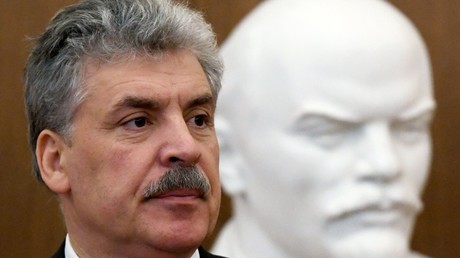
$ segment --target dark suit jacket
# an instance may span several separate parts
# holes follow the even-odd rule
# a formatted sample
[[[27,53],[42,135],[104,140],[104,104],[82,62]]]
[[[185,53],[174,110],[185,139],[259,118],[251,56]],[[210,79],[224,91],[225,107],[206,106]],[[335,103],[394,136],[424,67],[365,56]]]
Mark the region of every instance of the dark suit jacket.
[[[224,258],[226,257],[217,256],[209,253],[201,247],[199,247],[198,251],[199,249],[200,258]],[[64,241],[58,250],[51,258],[65,258],[65,251],[64,253],[65,247],[65,241]]]

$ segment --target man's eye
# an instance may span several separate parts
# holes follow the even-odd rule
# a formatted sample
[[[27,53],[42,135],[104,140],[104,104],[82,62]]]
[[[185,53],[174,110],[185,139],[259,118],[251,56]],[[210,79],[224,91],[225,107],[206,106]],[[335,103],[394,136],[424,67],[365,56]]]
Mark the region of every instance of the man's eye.
[[[208,126],[209,120],[209,119],[207,115],[198,115],[193,117],[189,120],[189,124],[196,127],[203,128],[207,126]]]
[[[136,129],[145,127],[148,123],[148,121],[146,117],[137,117],[130,120],[129,120],[122,125],[126,127],[129,129]]]

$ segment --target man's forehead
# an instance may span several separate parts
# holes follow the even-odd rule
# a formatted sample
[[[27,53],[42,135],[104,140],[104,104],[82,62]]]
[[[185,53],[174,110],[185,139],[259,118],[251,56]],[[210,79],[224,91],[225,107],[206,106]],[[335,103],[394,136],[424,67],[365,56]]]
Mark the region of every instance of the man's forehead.
[[[202,68],[194,56],[185,51],[181,52],[178,51],[163,55],[161,58],[140,56],[125,56],[106,61],[97,59],[88,59],[84,64],[84,71],[82,75],[83,81],[83,85],[86,89],[86,95],[93,98],[106,99],[103,103],[99,103],[98,105],[111,107],[111,109],[117,109],[125,107],[142,107],[148,109],[158,109],[164,106],[171,101],[178,101],[181,106],[193,105],[189,102],[200,100],[204,104],[215,105],[215,99],[212,95],[211,88]],[[202,101],[206,99],[205,103]]]

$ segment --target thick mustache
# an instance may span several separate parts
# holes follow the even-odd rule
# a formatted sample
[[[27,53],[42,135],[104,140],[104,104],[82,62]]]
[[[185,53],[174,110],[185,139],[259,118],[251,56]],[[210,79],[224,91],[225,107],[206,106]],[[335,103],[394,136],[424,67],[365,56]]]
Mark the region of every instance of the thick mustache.
[[[198,190],[200,197],[205,197],[210,190],[210,184],[208,180],[200,170],[195,165],[189,166],[184,166],[180,165],[167,170],[165,174],[157,180],[148,184],[144,191],[144,199],[150,199],[170,191],[182,189],[191,189]]]

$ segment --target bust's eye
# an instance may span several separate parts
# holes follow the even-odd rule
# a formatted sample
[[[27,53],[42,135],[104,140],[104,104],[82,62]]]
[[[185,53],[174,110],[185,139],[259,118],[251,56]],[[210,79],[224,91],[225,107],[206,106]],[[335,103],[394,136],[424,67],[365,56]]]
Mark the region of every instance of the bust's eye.
[[[407,121],[398,122],[392,124],[392,130],[396,137],[407,144],[411,144],[416,143],[422,139],[429,136],[430,130],[431,116],[423,116],[418,118]]]
[[[303,136],[307,137],[311,142],[315,143],[320,146],[327,148],[331,148],[340,144],[344,141],[352,138],[354,133],[359,129],[359,125],[353,122],[343,121],[320,115],[308,115],[299,120],[296,125],[296,131],[300,133]]]

